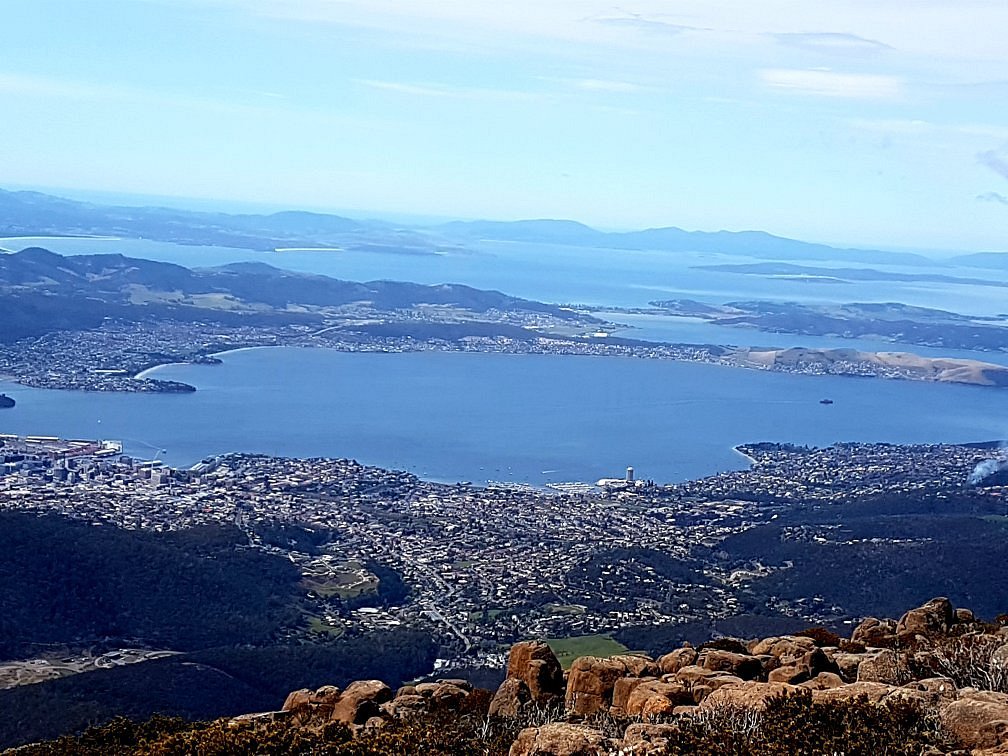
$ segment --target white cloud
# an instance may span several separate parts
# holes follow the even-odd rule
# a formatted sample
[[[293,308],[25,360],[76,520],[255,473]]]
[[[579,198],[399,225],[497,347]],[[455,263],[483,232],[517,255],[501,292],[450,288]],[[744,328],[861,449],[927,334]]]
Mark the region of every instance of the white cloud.
[[[488,88],[458,87],[445,84],[425,83],[419,84],[413,83],[379,80],[370,80],[360,79],[357,83],[373,89],[411,96],[424,97],[470,99],[488,100],[492,99],[523,100],[538,99],[542,96],[534,92]]]
[[[782,44],[821,53],[844,54],[872,54],[893,49],[890,45],[850,33],[832,32],[797,33],[775,33],[773,37]]]
[[[764,69],[759,72],[761,82],[771,89],[798,94],[837,98],[870,99],[889,99],[899,97],[903,88],[903,80],[899,77],[886,75],[841,73],[828,70],[810,69]]]

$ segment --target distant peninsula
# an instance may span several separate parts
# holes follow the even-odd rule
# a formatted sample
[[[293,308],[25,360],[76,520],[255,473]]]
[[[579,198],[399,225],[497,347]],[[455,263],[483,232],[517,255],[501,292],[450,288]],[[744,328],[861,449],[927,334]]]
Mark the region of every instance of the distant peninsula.
[[[659,313],[679,317],[699,318],[719,325],[755,329],[769,333],[852,338],[870,337],[931,347],[980,351],[1008,351],[1008,317],[980,317],[892,302],[880,303],[819,304],[759,301],[734,301],[719,305],[687,299],[670,299],[650,302]]]
[[[803,374],[891,378],[1008,387],[1008,367],[970,360],[936,359],[901,353],[798,349],[772,350],[704,344],[656,343],[613,336],[618,326],[600,319],[583,309],[542,303],[455,284],[431,285],[385,281],[360,283],[286,271],[259,263],[242,263],[202,270],[116,255],[62,256],[41,248],[0,255],[0,321],[6,325],[0,339],[0,372],[27,386],[76,390],[181,393],[196,391],[192,385],[155,379],[146,371],[166,363],[213,363],[218,352],[253,346],[308,346],[358,352],[460,351],[637,357],[694,362]]]

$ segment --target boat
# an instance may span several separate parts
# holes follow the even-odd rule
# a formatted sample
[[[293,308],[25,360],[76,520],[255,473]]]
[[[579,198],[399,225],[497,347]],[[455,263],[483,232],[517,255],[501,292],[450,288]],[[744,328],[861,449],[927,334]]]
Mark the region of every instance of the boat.
[[[831,405],[834,403],[833,399],[825,398],[820,400],[820,404],[827,405]]]
[[[16,403],[13,398],[9,397],[5,394],[0,393],[0,408],[10,408],[14,407]]]

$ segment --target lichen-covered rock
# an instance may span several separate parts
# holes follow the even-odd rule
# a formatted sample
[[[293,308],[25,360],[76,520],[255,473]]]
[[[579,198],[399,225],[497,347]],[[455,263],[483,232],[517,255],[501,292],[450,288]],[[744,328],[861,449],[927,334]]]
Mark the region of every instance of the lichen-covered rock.
[[[613,660],[589,656],[576,659],[569,670],[565,702],[567,709],[578,715],[590,715],[608,710],[612,703],[613,690],[617,681],[625,676],[626,670],[623,664]]]
[[[829,672],[820,672],[814,677],[808,680],[798,684],[798,687],[806,688],[812,690],[824,690],[842,687],[845,683],[843,679],[837,674]]]
[[[634,655],[621,655],[610,658],[582,657],[575,660],[569,670],[565,700],[568,711],[580,715],[585,716],[608,711],[612,705],[614,688],[618,680],[629,677],[656,677],[660,672],[658,667],[650,658]]]
[[[597,730],[578,725],[562,723],[553,723],[534,728],[528,728],[521,731],[509,750],[509,756],[604,756],[618,748],[619,742],[609,738]]]
[[[844,702],[863,698],[869,703],[875,704],[885,702],[891,698],[908,700],[920,703],[926,703],[928,697],[921,691],[901,687],[878,682],[855,682],[835,688],[813,691],[813,701],[827,703],[840,701]]]
[[[662,716],[671,715],[676,707],[693,703],[692,692],[682,685],[677,683],[669,683],[657,680],[645,680],[632,688],[623,706],[623,715],[629,718],[650,721]]]

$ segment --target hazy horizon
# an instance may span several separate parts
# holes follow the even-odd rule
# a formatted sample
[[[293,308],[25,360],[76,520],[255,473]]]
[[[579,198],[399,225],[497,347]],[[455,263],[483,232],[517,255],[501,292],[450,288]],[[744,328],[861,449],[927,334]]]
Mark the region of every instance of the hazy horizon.
[[[1008,60],[1000,33],[1008,24],[1008,8],[987,2],[843,0],[825,7],[789,2],[664,3],[648,0],[620,9],[592,0],[508,5],[289,0],[100,0],[82,5],[41,0],[9,9],[5,19],[8,60],[0,69],[1,140],[10,145],[0,183],[248,203],[441,218],[572,218],[606,230],[674,225],[690,229],[759,229],[783,236],[840,244],[960,250],[1001,248],[1008,224]]]

